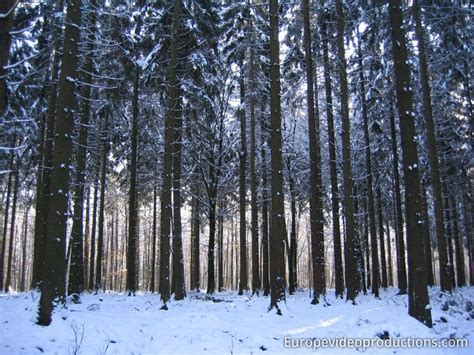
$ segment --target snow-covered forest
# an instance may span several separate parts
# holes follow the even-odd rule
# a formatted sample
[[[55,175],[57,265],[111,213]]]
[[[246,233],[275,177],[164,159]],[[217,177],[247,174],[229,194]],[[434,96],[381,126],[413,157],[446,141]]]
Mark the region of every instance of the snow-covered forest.
[[[469,353],[474,343],[474,186],[473,121],[474,8],[470,0],[390,0],[385,2],[357,0],[0,0],[0,353],[211,353],[293,353],[288,338],[369,338],[385,340],[410,337],[459,341],[449,349],[424,345],[425,353]],[[361,348],[334,345],[329,353],[357,353]],[[413,346],[407,349],[385,347],[386,354],[420,351]]]

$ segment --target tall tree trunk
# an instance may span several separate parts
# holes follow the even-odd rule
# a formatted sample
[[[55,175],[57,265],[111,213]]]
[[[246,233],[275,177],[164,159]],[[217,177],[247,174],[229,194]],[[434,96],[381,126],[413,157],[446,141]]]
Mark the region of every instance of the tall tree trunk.
[[[3,114],[7,107],[8,103],[7,86],[6,82],[7,72],[5,68],[8,64],[11,39],[10,31],[12,30],[14,23],[14,15],[16,6],[19,2],[15,0],[3,0],[0,6],[0,77],[0,114]]]
[[[88,289],[91,290],[94,288],[94,284],[96,259],[96,250],[97,252],[96,243],[97,221],[99,193],[99,172],[94,170],[94,187],[92,212],[91,241],[90,248],[89,271],[89,276]]]
[[[75,95],[78,66],[78,47],[80,40],[80,31],[82,0],[69,0],[67,8],[64,36],[63,55],[60,78],[59,82],[56,119],[56,132],[54,139],[53,157],[52,162],[50,199],[48,213],[48,227],[45,242],[45,252],[44,259],[47,264],[48,272],[44,274],[39,307],[38,325],[49,325],[51,321],[51,315],[53,308],[53,302],[56,297],[63,299],[65,295],[66,249],[66,236],[70,172],[70,168],[73,144],[72,139],[74,128],[74,112],[76,108]]]
[[[218,225],[218,243],[217,241],[218,249],[218,291],[222,291],[224,284],[224,265],[223,261],[224,257],[223,256],[224,222],[224,203],[223,199],[219,199]]]
[[[427,287],[426,272],[423,258],[424,254],[421,227],[418,222],[420,217],[420,183],[418,163],[418,155],[416,143],[416,135],[414,117],[412,91],[408,90],[411,86],[410,79],[410,69],[408,63],[408,54],[406,46],[405,32],[403,28],[403,16],[400,0],[390,0],[389,5],[389,12],[391,28],[392,44],[399,117],[399,121],[401,136],[402,155],[405,187],[405,207],[408,253],[409,275],[409,314],[430,328],[432,324]]]
[[[365,151],[366,169],[366,183],[368,206],[369,228],[370,235],[372,264],[371,290],[375,297],[379,298],[380,276],[379,271],[378,248],[376,229],[375,206],[374,200],[373,185],[372,160],[370,145],[368,114],[368,109],[366,100],[365,79],[362,58],[362,50],[361,48],[362,36],[360,36],[358,42],[358,58],[359,70],[360,92],[360,98],[362,105],[362,112],[363,118]]]
[[[255,107],[255,99],[256,93],[255,89],[256,85],[255,80],[255,53],[253,45],[250,50],[249,77],[249,83],[250,95],[249,99],[250,119],[250,181],[251,203],[251,230],[252,256],[252,293],[258,293],[261,287],[260,276],[259,253],[259,241],[257,195],[257,181],[255,163],[256,165],[256,130]],[[252,32],[252,44],[254,41],[254,36]]]
[[[200,221],[200,203],[199,199],[197,195],[197,189],[195,189],[192,199],[192,216],[191,247],[191,290],[199,291],[200,285],[200,228],[201,230]]]
[[[443,204],[445,208],[444,213],[445,213],[444,217],[445,225],[446,236],[448,256],[448,260],[449,272],[452,277],[450,279],[452,289],[456,288],[456,275],[454,267],[454,256],[453,243],[452,245],[453,239],[453,227],[451,210],[449,198],[449,192],[447,189],[447,185],[444,181],[443,186],[444,191],[443,196],[444,200]]]
[[[296,249],[296,242],[297,238],[296,231],[296,218],[297,213],[296,209],[296,205],[295,186],[293,174],[294,174],[291,167],[291,159],[292,158],[288,157],[287,162],[289,174],[288,180],[289,184],[290,206],[291,223],[290,230],[290,241],[286,240],[287,251],[288,269],[288,288],[289,294],[294,294],[295,290],[296,292],[295,278],[297,271],[295,263],[293,263],[294,259],[293,254]]]
[[[424,223],[423,234],[424,232],[424,251],[426,267],[427,278],[427,282],[428,286],[434,286],[434,280],[432,260],[431,241],[429,224],[428,208],[426,198],[426,189],[422,184],[421,188],[422,190],[421,197],[422,211]]]
[[[285,273],[284,244],[286,233],[285,213],[284,204],[282,149],[281,114],[280,82],[279,47],[279,41],[278,37],[279,31],[279,7],[278,0],[270,0],[269,5],[270,29],[270,94],[271,132],[270,142],[271,154],[271,212],[270,235],[270,272],[271,300],[270,309],[274,307],[277,309],[277,315],[281,313],[278,303],[285,300]]]
[[[182,118],[180,93],[178,89],[176,105],[174,112],[174,127],[173,152],[173,222],[173,276],[175,300],[184,300],[185,294],[184,259],[182,245],[182,233],[181,210],[181,180],[182,164],[181,160],[182,142]]]
[[[134,294],[137,288],[138,265],[137,254],[139,246],[138,237],[138,218],[137,187],[137,173],[138,139],[139,89],[140,70],[137,66],[134,68],[133,79],[132,110],[131,127],[131,142],[130,165],[130,180],[129,197],[128,246],[126,264],[126,289],[129,295]]]
[[[26,291],[26,283],[28,266],[27,263],[27,253],[28,233],[28,229],[29,211],[31,206],[29,201],[27,202],[24,213],[23,230],[22,251],[21,270],[20,291]]]
[[[43,151],[43,165],[41,168],[41,180],[36,183],[41,183],[41,193],[36,195],[36,206],[33,263],[33,271],[32,288],[40,288],[43,280],[43,273],[45,258],[45,243],[47,231],[48,221],[49,202],[51,197],[50,188],[51,183],[52,165],[53,149],[55,132],[57,103],[58,95],[58,82],[60,54],[60,40],[56,40],[52,58],[51,77],[51,85],[49,94],[48,105],[46,116],[46,133]]]
[[[321,22],[321,34],[323,53],[324,75],[325,86],[326,104],[327,127],[329,144],[329,158],[331,189],[331,205],[334,252],[335,293],[337,297],[343,297],[344,289],[344,275],[340,229],[339,200],[339,196],[336,150],[336,144],[334,124],[333,104],[329,57],[328,38],[326,20],[326,16],[323,14]]]
[[[451,193],[451,203],[450,203],[452,211],[453,235],[454,242],[455,246],[456,266],[457,286],[460,287],[466,286],[466,275],[465,270],[464,251],[464,247],[462,241],[462,236],[459,232],[459,217],[458,206],[455,195]]]
[[[215,291],[215,245],[216,223],[216,201],[215,196],[210,198],[209,215],[209,236],[208,259],[208,277],[207,294],[213,294]]]
[[[243,70],[243,61],[244,53],[240,60],[240,77],[239,81],[240,91],[240,106],[239,110],[240,122],[240,143],[239,162],[240,166],[239,173],[239,221],[240,259],[240,261],[239,295],[242,295],[244,290],[248,290],[248,274],[247,257],[246,234],[246,162],[247,158],[246,135],[246,125],[245,102],[245,91]]]
[[[103,123],[101,142],[102,143],[101,152],[100,179],[100,201],[99,205],[98,228],[97,254],[96,265],[96,271],[95,290],[97,291],[104,288],[104,284],[102,280],[102,271],[105,261],[103,253],[104,245],[105,214],[105,200],[106,180],[107,164],[108,142],[108,117],[109,113],[106,107],[104,114],[105,115]]]
[[[21,158],[17,158],[13,173],[14,175],[14,184],[13,191],[12,208],[10,226],[9,249],[7,265],[7,272],[6,279],[4,287],[4,291],[7,292],[9,288],[12,284],[12,275],[14,244],[15,235],[16,215],[18,196],[20,181],[19,177],[20,161]]]
[[[395,199],[396,225],[396,241],[397,279],[399,291],[398,294],[406,294],[408,285],[407,280],[404,233],[403,230],[403,223],[402,204],[400,188],[399,162],[398,155],[397,142],[395,124],[395,117],[393,107],[391,105],[390,112],[391,140],[393,164]]]
[[[440,286],[443,291],[451,291],[451,280],[454,276],[450,274],[446,251],[446,240],[444,223],[442,190],[440,177],[437,145],[435,135],[435,126],[432,109],[428,67],[426,56],[426,51],[421,20],[420,8],[417,0],[413,1],[413,14],[415,21],[415,32],[418,49],[418,57],[420,68],[420,78],[423,100],[423,111],[426,128],[428,151],[431,174],[431,179],[433,191],[433,197],[435,217],[436,231],[439,259]],[[412,88],[408,87],[409,91]]]
[[[470,286],[474,286],[474,246],[473,233],[472,229],[474,220],[473,219],[472,201],[467,199],[472,199],[472,194],[463,194],[463,198],[462,202],[463,206],[464,224],[467,242],[468,260],[469,284]],[[467,180],[467,191],[471,191],[471,181]]]
[[[87,149],[90,114],[91,88],[92,82],[92,73],[94,69],[94,55],[95,27],[96,17],[95,8],[91,7],[96,5],[93,1],[89,10],[88,19],[91,26],[88,33],[87,44],[87,53],[85,61],[83,78],[84,84],[81,95],[83,100],[79,131],[78,143],[76,155],[76,182],[73,201],[74,211],[71,233],[71,256],[69,277],[68,292],[72,297],[74,301],[78,301],[80,295],[84,289],[84,233],[83,229],[84,205],[84,197],[85,183],[87,172]]]
[[[262,181],[261,186],[262,186],[261,191],[262,209],[261,213],[262,217],[261,227],[262,241],[262,287],[264,296],[268,296],[270,292],[269,265],[269,233],[268,216],[267,175],[267,156],[266,152],[267,138],[265,131],[266,130],[265,119],[265,107],[262,102],[260,123],[261,165],[261,177]]]
[[[336,0],[337,26],[337,35],[338,65],[340,81],[341,103],[342,137],[343,154],[344,198],[345,234],[345,238],[346,244],[345,251],[346,278],[347,300],[354,302],[357,295],[357,260],[355,224],[354,213],[354,205],[352,189],[351,141],[350,132],[349,105],[347,78],[347,65],[345,57],[344,40],[344,14],[342,0]]]
[[[168,104],[165,122],[165,142],[163,172],[163,179],[161,193],[160,244],[160,290],[161,298],[164,302],[163,309],[167,309],[166,302],[168,301],[170,293],[170,259],[170,242],[172,219],[172,203],[171,199],[172,179],[172,156],[173,152],[174,124],[175,111],[178,104],[179,97],[177,75],[178,57],[178,40],[179,20],[181,11],[180,7],[181,5],[180,0],[174,0],[173,10],[172,33],[170,52],[170,59],[168,83]]]
[[[10,166],[11,170],[8,175],[7,188],[5,203],[5,208],[3,224],[2,241],[2,251],[0,263],[0,290],[4,290],[4,269],[6,254],[7,238],[8,230],[8,226],[10,211],[10,202],[12,190],[12,186],[13,176],[15,175],[14,168],[14,155],[12,152],[10,160]],[[13,141],[16,142],[15,136]]]
[[[387,272],[386,254],[385,249],[385,245],[383,225],[383,206],[380,185],[380,180],[377,185],[377,207],[379,236],[380,248],[381,270],[381,287],[386,288],[388,287]]]
[[[321,183],[321,171],[319,119],[319,112],[315,90],[317,90],[317,76],[314,75],[313,66],[309,4],[309,0],[302,0],[303,24],[306,69],[308,132],[309,139],[310,171],[311,171],[309,184],[310,188],[310,218],[311,240],[311,255],[313,275],[313,304],[319,303],[319,297],[325,295],[326,291],[325,268],[324,243],[324,219],[322,202]],[[296,259],[296,245],[292,250],[293,259]],[[292,229],[292,235],[297,233]],[[296,271],[296,264],[293,269]]]
[[[157,232],[157,187],[155,182],[153,192],[153,205],[152,238],[152,249],[151,264],[150,269],[151,271],[150,290],[153,294],[155,291],[155,286],[156,280],[155,282],[156,270],[156,254]]]
[[[388,286],[393,286],[393,274],[392,253],[392,246],[391,239],[390,224],[388,216],[386,219],[386,223],[387,243],[387,252],[388,272]]]

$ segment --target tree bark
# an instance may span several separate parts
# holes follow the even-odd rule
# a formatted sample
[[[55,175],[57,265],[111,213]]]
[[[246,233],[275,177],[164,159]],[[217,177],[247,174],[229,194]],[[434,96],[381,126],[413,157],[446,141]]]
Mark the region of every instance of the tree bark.
[[[399,165],[397,142],[395,124],[395,120],[393,107],[391,106],[390,113],[391,141],[393,162],[394,184],[395,195],[396,233],[397,273],[397,279],[399,291],[398,294],[406,294],[408,285],[407,280],[404,233],[403,228],[403,223],[402,204],[400,188],[400,178],[398,165]]]
[[[279,31],[279,7],[278,0],[270,0],[269,5],[270,29],[270,103],[271,129],[270,145],[271,151],[271,212],[270,235],[270,274],[271,296],[270,310],[274,307],[277,309],[277,315],[281,313],[278,303],[285,300],[285,273],[284,244],[286,233],[283,184],[282,143],[281,120],[280,76],[279,53],[279,41],[278,37]]]
[[[104,113],[105,116],[103,121],[102,136],[100,140],[102,144],[101,151],[100,181],[100,201],[99,205],[98,228],[97,254],[96,265],[96,273],[95,288],[96,292],[100,289],[104,289],[104,284],[102,280],[102,270],[105,264],[105,260],[103,252],[104,246],[105,213],[105,202],[106,180],[107,164],[108,142],[108,115],[107,108]]]
[[[78,47],[80,40],[80,32],[82,0],[69,0],[67,8],[64,37],[63,54],[58,92],[56,120],[56,133],[54,137],[54,142],[51,177],[50,201],[48,211],[48,227],[45,242],[44,259],[47,264],[48,272],[44,274],[39,307],[38,325],[47,325],[51,324],[51,315],[53,308],[53,302],[55,298],[65,299],[66,247],[66,235],[68,211],[70,168],[73,144],[72,139],[74,128],[74,111],[76,107],[75,97],[78,63]]]
[[[239,228],[240,254],[239,290],[238,294],[242,295],[244,290],[248,290],[248,274],[247,257],[246,234],[246,162],[247,158],[246,135],[245,93],[243,61],[244,53],[240,60],[240,77],[239,81],[240,91],[240,106],[239,110],[240,122],[240,143],[239,162],[240,166],[239,173]]]
[[[315,93],[317,89],[317,76],[314,75],[313,66],[309,4],[309,0],[302,0],[303,23],[306,71],[308,132],[309,140],[310,170],[310,179],[309,183],[310,191],[310,218],[311,240],[311,254],[313,277],[313,304],[319,303],[320,296],[324,296],[326,292],[325,267],[324,244],[324,220],[321,187],[321,162],[319,120],[319,110]],[[292,252],[294,262],[296,262],[296,245]],[[292,234],[297,232],[292,230]],[[294,268],[296,272],[296,264]]]
[[[0,114],[3,114],[6,109],[8,104],[7,85],[6,79],[7,77],[7,71],[5,68],[8,64],[9,58],[9,54],[11,43],[11,38],[10,31],[12,30],[14,23],[14,18],[15,8],[18,3],[16,0],[3,0],[0,4],[0,25]]]
[[[327,27],[326,22],[326,16],[323,14],[321,22],[321,34],[323,54],[324,74],[326,101],[326,106],[327,126],[329,145],[329,159],[331,187],[331,200],[332,222],[334,250],[335,280],[335,291],[336,297],[343,297],[344,289],[344,275],[341,240],[340,229],[339,196],[337,165],[336,148],[333,107],[332,88],[330,70]]]
[[[357,252],[356,247],[357,243],[355,230],[354,207],[352,188],[351,142],[350,131],[349,104],[347,77],[347,65],[345,57],[344,40],[344,14],[342,0],[336,0],[337,26],[337,37],[338,65],[340,81],[341,105],[342,135],[343,156],[344,196],[345,236],[346,245],[345,250],[346,279],[347,299],[354,303],[357,295],[358,276],[357,271]]]
[[[390,0],[389,5],[389,12],[391,29],[392,45],[399,116],[405,188],[405,207],[408,253],[409,275],[409,314],[430,328],[432,324],[427,287],[426,272],[423,258],[424,254],[421,227],[418,222],[421,216],[420,205],[420,183],[418,163],[418,153],[415,139],[416,135],[414,117],[412,91],[408,90],[411,86],[410,79],[410,69],[408,63],[408,53],[406,45],[405,32],[403,28],[403,16],[400,0]]]
[[[450,274],[446,251],[446,240],[443,211],[443,200],[440,176],[437,145],[435,135],[435,126],[432,109],[431,98],[431,92],[429,82],[429,75],[421,17],[418,1],[414,0],[413,5],[413,14],[415,21],[415,32],[418,49],[418,57],[420,68],[420,77],[423,101],[423,111],[426,128],[429,161],[431,173],[431,179],[433,191],[433,197],[435,217],[436,231],[439,259],[440,286],[443,291],[451,291],[451,280],[454,276]],[[412,90],[409,86],[407,89]]]

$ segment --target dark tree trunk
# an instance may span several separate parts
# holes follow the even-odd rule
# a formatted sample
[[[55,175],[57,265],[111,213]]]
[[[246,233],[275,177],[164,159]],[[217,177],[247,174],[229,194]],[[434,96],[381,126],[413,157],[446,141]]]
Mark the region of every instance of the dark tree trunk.
[[[223,249],[224,227],[224,202],[221,198],[219,201],[218,224],[218,243],[217,241],[218,248],[218,291],[222,291],[224,284],[224,260]]]
[[[435,126],[432,109],[431,98],[431,92],[429,82],[429,76],[424,38],[420,12],[418,1],[414,0],[413,5],[413,13],[415,21],[415,30],[417,44],[419,65],[420,65],[420,77],[423,100],[423,111],[426,128],[428,151],[431,174],[431,179],[433,191],[433,197],[435,217],[436,231],[439,259],[440,286],[443,291],[451,291],[451,280],[454,276],[450,274],[446,251],[446,240],[443,213],[443,201],[438,158],[437,145],[435,135]]]
[[[99,193],[99,171],[94,171],[94,186],[93,203],[92,210],[91,243],[90,248],[89,271],[89,276],[88,289],[91,290],[93,289],[94,285],[96,258],[96,243],[97,220]]]
[[[128,239],[128,246],[126,264],[127,273],[126,276],[126,290],[130,295],[136,293],[137,285],[138,262],[137,264],[139,242],[138,241],[138,214],[137,191],[137,175],[138,139],[139,89],[140,69],[135,66],[133,76],[132,114],[131,123],[131,134],[130,173],[129,204]]]
[[[170,242],[172,219],[172,198],[171,193],[172,187],[173,153],[174,123],[175,111],[178,104],[179,97],[177,76],[178,56],[178,41],[179,21],[181,10],[180,8],[181,4],[180,0],[174,0],[173,10],[172,31],[168,84],[168,106],[165,121],[165,141],[163,171],[163,179],[161,193],[160,244],[160,290],[161,298],[164,303],[163,309],[167,309],[166,303],[170,295]]]
[[[408,64],[408,52],[406,46],[405,32],[403,28],[403,16],[400,0],[390,0],[389,5],[389,11],[391,30],[393,55],[400,128],[405,188],[405,209],[408,251],[409,277],[409,314],[427,326],[432,327],[431,312],[429,306],[425,265],[424,260],[423,244],[421,227],[418,221],[420,217],[420,183],[418,163],[418,155],[416,143],[416,135],[414,117],[412,92],[408,90],[411,86],[410,79],[410,68]]]
[[[288,156],[288,164],[287,162],[289,173],[288,181],[289,183],[290,205],[291,224],[290,231],[290,241],[286,240],[287,249],[288,271],[288,288],[289,294],[293,294],[296,290],[295,278],[297,271],[293,256],[296,251],[296,242],[297,238],[296,231],[296,217],[297,219],[295,188],[294,180],[293,176],[294,172],[291,169],[291,160]]]
[[[317,76],[314,75],[310,21],[309,4],[309,0],[302,0],[303,23],[306,70],[308,130],[309,140],[310,168],[310,179],[309,183],[310,191],[310,218],[311,240],[311,254],[313,277],[313,304],[319,303],[320,296],[324,296],[326,292],[325,267],[324,244],[324,219],[322,202],[320,137],[319,124],[319,108],[317,102],[317,93],[315,96],[315,90],[317,90]],[[296,234],[295,237],[295,248],[290,248],[293,262],[296,262]],[[292,229],[292,235],[297,233]],[[289,280],[294,281],[295,276]],[[294,268],[296,275],[296,264]],[[292,201],[292,211],[294,207]]]
[[[274,307],[277,309],[277,314],[281,313],[278,303],[285,300],[285,273],[284,244],[286,233],[286,229],[284,203],[283,178],[282,147],[280,87],[279,42],[278,36],[279,32],[279,7],[278,0],[270,0],[269,5],[270,29],[270,103],[271,129],[270,145],[271,151],[271,212],[270,235],[270,275],[271,297],[270,309]]]
[[[365,162],[366,160],[366,185],[368,205],[368,217],[371,247],[372,267],[371,290],[375,297],[379,298],[380,277],[379,270],[378,247],[376,229],[375,206],[374,200],[373,185],[372,160],[370,145],[368,110],[366,99],[365,80],[364,71],[362,61],[362,53],[361,46],[362,36],[359,37],[358,44],[358,58],[359,70],[360,92],[360,98],[362,105],[362,113],[364,124]]]
[[[56,133],[54,137],[54,143],[52,163],[50,198],[48,212],[48,226],[45,241],[44,258],[48,272],[44,273],[39,309],[38,324],[43,325],[50,325],[54,299],[58,297],[63,300],[65,295],[66,251],[66,234],[68,215],[68,203],[71,157],[73,146],[72,138],[74,129],[74,112],[76,108],[75,95],[78,64],[78,47],[80,40],[81,10],[82,6],[81,0],[69,0],[67,10],[65,25],[63,52],[58,92],[56,120]]]
[[[268,216],[267,175],[267,167],[266,148],[267,140],[265,132],[266,128],[265,121],[265,109],[264,104],[262,104],[261,111],[260,127],[261,147],[261,169],[262,173],[261,177],[262,181],[261,185],[262,187],[261,191],[262,209],[262,220],[261,224],[262,236],[262,287],[264,296],[268,296],[270,293],[269,266],[269,235]]]
[[[7,292],[9,288],[12,284],[12,275],[14,244],[15,235],[16,215],[18,196],[20,181],[19,177],[20,161],[21,158],[17,158],[16,166],[13,166],[14,182],[13,192],[12,207],[10,226],[9,248],[7,266],[7,272],[6,279],[4,287],[4,291]]]
[[[215,291],[215,245],[216,223],[216,204],[215,199],[211,199],[211,203],[209,207],[209,237],[208,260],[208,277],[207,294],[213,294]]]
[[[150,286],[150,290],[153,294],[155,292],[155,288],[156,280],[155,282],[156,270],[156,254],[157,232],[157,187],[155,183],[153,191],[153,205],[152,238],[152,249],[151,264],[150,268],[151,272]]]
[[[387,267],[385,247],[384,233],[383,224],[383,206],[380,185],[380,180],[377,186],[377,206],[378,222],[379,236],[380,248],[381,270],[381,287],[386,288],[388,287],[387,272]]]
[[[10,202],[12,190],[12,186],[13,176],[15,175],[14,170],[14,154],[11,154],[10,165],[11,170],[8,175],[7,190],[5,202],[5,208],[3,225],[2,242],[2,251],[0,263],[0,290],[4,290],[4,269],[6,253],[8,226],[10,210]],[[13,141],[15,142],[16,138]]]
[[[432,260],[431,241],[429,224],[428,208],[426,198],[426,190],[424,186],[422,186],[421,200],[422,206],[422,211],[424,223],[423,234],[424,232],[424,249],[426,268],[427,278],[427,282],[428,286],[434,286],[434,280]]]
[[[74,213],[72,222],[71,237],[71,256],[69,276],[68,293],[72,296],[74,301],[78,301],[80,295],[83,291],[85,282],[84,271],[84,244],[85,244],[83,227],[84,207],[84,197],[85,183],[87,172],[87,149],[90,115],[90,108],[91,90],[94,55],[95,27],[96,18],[95,9],[89,9],[89,20],[92,27],[88,35],[87,50],[87,55],[85,60],[83,77],[84,85],[81,95],[83,100],[76,157],[76,182],[73,201],[74,207]]]
[[[258,213],[257,200],[257,181],[255,164],[256,162],[256,130],[255,107],[255,98],[256,94],[255,87],[255,54],[253,46],[250,50],[249,79],[249,83],[250,95],[249,99],[250,119],[250,180],[251,202],[251,222],[252,264],[252,293],[258,293],[261,287],[260,276],[259,253]],[[252,34],[252,44],[254,41],[252,32]]]
[[[344,14],[342,0],[336,0],[337,26],[337,35],[338,65],[340,81],[341,103],[342,139],[343,152],[344,200],[345,234],[345,255],[347,300],[354,302],[357,295],[358,282],[357,281],[357,252],[356,247],[357,243],[355,230],[354,207],[352,188],[351,142],[350,131],[349,106],[347,75],[347,65],[345,57],[344,40]]]
[[[455,246],[456,266],[457,286],[460,287],[466,286],[465,260],[464,259],[464,247],[462,241],[462,236],[459,231],[459,219],[458,206],[454,193],[451,196],[451,203],[453,231],[453,237]]]
[[[27,205],[25,207],[23,227],[22,253],[21,267],[21,271],[20,290],[22,292],[26,291],[26,283],[28,266],[27,265],[27,254],[28,232],[28,221],[30,206],[31,208],[30,202],[27,202]]]
[[[331,187],[332,228],[333,232],[335,276],[335,293],[337,297],[343,297],[344,287],[344,275],[342,255],[341,237],[340,232],[339,196],[336,150],[332,93],[332,88],[330,70],[327,27],[325,17],[323,14],[321,26],[321,35],[323,52],[324,74],[326,101],[326,106],[327,126],[329,145],[329,159]]]
[[[192,214],[191,249],[191,290],[195,290],[198,291],[200,287],[200,227],[200,204],[196,189],[193,194],[192,201]]]
[[[389,219],[387,216],[386,220],[386,224],[387,242],[387,255],[388,271],[387,269],[388,275],[388,286],[393,286],[393,274],[392,253],[392,246],[391,239],[390,226]]]
[[[96,265],[96,271],[95,290],[97,291],[104,288],[104,284],[102,280],[102,270],[105,263],[103,252],[104,246],[105,213],[105,200],[106,180],[107,164],[108,142],[108,113],[106,108],[106,110],[103,124],[101,142],[102,142],[101,153],[100,178],[100,201],[99,205],[98,228],[97,254]]]
[[[181,102],[180,93],[178,90],[176,104],[174,112],[174,127],[173,152],[173,209],[173,247],[173,261],[173,288],[175,296],[175,300],[183,300],[186,294],[185,289],[184,264],[184,259],[182,247],[182,233],[181,210],[181,182],[182,164],[181,160],[182,142],[182,123]]]
[[[46,133],[43,151],[43,165],[41,168],[41,180],[36,183],[41,183],[41,193],[36,198],[35,232],[34,237],[34,251],[32,288],[40,288],[43,278],[43,273],[45,258],[45,241],[46,239],[49,203],[51,195],[50,191],[52,167],[52,161],[56,119],[56,115],[58,87],[59,65],[60,56],[59,51],[61,42],[57,39],[52,60],[51,77],[51,85],[49,94],[48,107],[46,115]]]
[[[15,0],[3,0],[0,4],[0,14],[3,14],[0,18],[0,114],[3,114],[7,107],[8,103],[7,86],[6,82],[7,72],[5,68],[8,64],[11,39],[10,31],[12,30],[14,23],[14,19],[15,7],[19,2]]]
[[[246,135],[246,125],[245,102],[245,91],[243,70],[243,53],[240,62],[240,78],[239,82],[240,90],[240,107],[239,111],[240,121],[240,143],[239,162],[240,166],[239,173],[239,227],[240,253],[240,262],[239,295],[242,295],[244,290],[248,290],[248,274],[247,257],[246,234],[246,162],[247,158]]]
[[[396,249],[397,271],[397,275],[399,294],[406,294],[408,285],[407,280],[404,233],[403,228],[403,223],[402,204],[400,188],[399,162],[398,155],[397,142],[395,124],[395,117],[393,108],[391,105],[390,115],[391,137],[392,154],[393,160],[394,184],[395,195],[396,235]]]

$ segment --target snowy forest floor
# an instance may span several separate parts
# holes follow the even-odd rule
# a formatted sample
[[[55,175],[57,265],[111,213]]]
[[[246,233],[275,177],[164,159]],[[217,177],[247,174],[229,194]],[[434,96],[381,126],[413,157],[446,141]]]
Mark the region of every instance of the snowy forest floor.
[[[383,290],[378,301],[370,295],[359,296],[356,306],[339,299],[334,299],[334,291],[329,291],[327,299],[331,306],[311,305],[308,291],[301,291],[294,295],[288,296],[286,304],[281,307],[283,315],[278,317],[274,311],[268,312],[269,298],[246,295],[238,296],[236,292],[217,293],[210,300],[202,293],[189,293],[184,301],[170,301],[168,311],[160,310],[161,303],[158,295],[142,293],[130,298],[124,294],[108,292],[95,295],[87,294],[83,296],[81,304],[70,304],[55,311],[52,324],[47,328],[35,325],[39,294],[33,292],[0,294],[0,354],[239,354],[296,354],[313,352],[312,348],[289,349],[284,347],[284,338],[374,338],[381,337],[406,338],[410,337],[439,339],[452,337],[469,339],[469,348],[441,349],[391,349],[387,348],[353,349],[317,349],[315,353],[348,354],[367,353],[404,354],[474,354],[474,287],[467,287],[456,291],[453,295],[440,295],[439,288],[431,288],[430,293],[434,326],[431,330],[407,315],[407,296],[396,295],[396,289]]]

